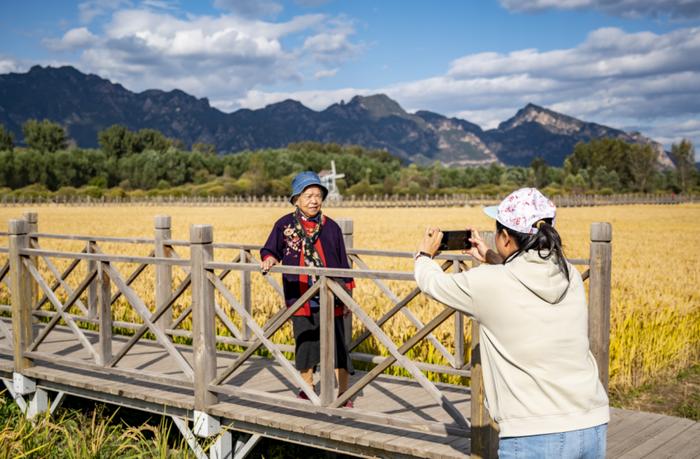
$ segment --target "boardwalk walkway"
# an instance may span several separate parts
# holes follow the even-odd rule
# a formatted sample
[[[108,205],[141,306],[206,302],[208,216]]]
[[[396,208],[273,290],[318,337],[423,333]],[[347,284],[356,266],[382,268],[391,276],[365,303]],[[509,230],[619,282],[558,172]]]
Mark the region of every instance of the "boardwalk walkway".
[[[291,442],[362,456],[402,456],[432,458],[452,458],[469,457],[470,441],[418,384],[407,378],[383,376],[372,383],[355,399],[355,409],[320,410],[312,405],[301,407],[294,401],[296,387],[284,383],[279,365],[267,359],[259,358],[246,363],[242,371],[226,385],[240,387],[276,395],[276,403],[251,402],[244,397],[222,395],[219,402],[211,408],[211,413],[220,417],[235,430]],[[40,352],[83,363],[76,365],[52,363],[49,358],[26,370],[26,375],[36,380],[39,387],[90,399],[151,412],[191,418],[194,410],[194,394],[192,386],[161,383],[130,376],[106,375],[90,368],[90,357],[67,328],[56,329],[42,345]],[[608,458],[700,458],[700,424],[691,420],[655,414],[612,408],[608,437]],[[178,367],[158,345],[140,341],[120,365],[154,375],[159,374],[177,378],[183,376]],[[469,387],[441,384],[440,389],[464,413],[470,413]],[[7,341],[0,338],[0,377],[12,379],[12,358]],[[404,420],[416,419],[415,427],[407,425],[391,426],[382,418],[376,418],[376,413],[395,415]],[[219,352],[218,361],[221,370],[236,358],[237,354]],[[96,343],[98,338],[96,333],[90,333],[90,340]],[[358,371],[352,379],[357,380],[365,374]]]
[[[410,253],[357,249],[352,247],[352,222],[341,223],[353,269],[275,266],[269,276],[260,276],[257,245],[214,243],[212,226],[192,225],[188,241],[171,240],[169,216],[156,216],[155,239],[64,235],[38,233],[36,213],[29,213],[24,220],[11,220],[0,262],[0,297],[11,304],[0,304],[0,377],[30,416],[48,408],[47,397],[57,401],[66,394],[170,416],[199,459],[207,457],[195,435],[212,444],[210,458],[243,457],[264,437],[366,457],[410,457],[433,458],[496,457],[497,433],[483,402],[478,324],[444,305],[433,304],[430,315],[419,317],[407,307],[421,295],[410,272],[370,270],[368,259],[412,257]],[[700,445],[697,422],[659,415],[614,409],[609,432],[609,457],[698,457]],[[595,222],[591,227],[590,258],[571,260],[589,283],[589,341],[603,381],[607,385],[610,307],[611,225]],[[320,296],[321,356],[315,390],[309,387],[289,361],[295,347],[275,342],[275,335],[312,294]],[[355,318],[349,346],[355,361],[370,363],[368,372],[356,371],[345,394],[337,396],[334,384],[334,302],[340,300]],[[282,290],[273,273],[316,275],[318,281],[288,309],[280,305],[262,315],[252,289],[267,289],[256,297],[281,301]],[[437,258],[445,270],[459,272],[475,265],[467,255],[443,254]],[[351,297],[337,280],[352,277],[366,292]],[[427,374],[459,376],[470,385],[434,383]],[[84,247],[79,252],[47,249],[53,242],[69,240]],[[389,324],[400,314],[408,332],[395,337]],[[433,355],[429,363],[410,353],[421,342]],[[369,340],[386,350],[382,355],[360,351]],[[130,248],[138,244],[152,247],[149,256],[135,256]],[[363,301],[383,305],[370,316]],[[312,400],[300,400],[295,395],[301,386]],[[105,253],[116,244],[127,244],[126,250]],[[397,370],[406,377],[388,376],[386,369]],[[348,398],[354,399],[355,408],[342,408]],[[240,441],[239,448],[232,447],[232,431]],[[409,282],[409,288],[396,291],[400,282]]]
[[[355,408],[320,409],[311,404],[300,407],[296,399],[296,389],[279,376],[284,371],[279,365],[267,359],[259,358],[245,363],[243,369],[222,389],[238,387],[275,396],[270,404],[250,401],[243,397],[220,394],[219,403],[209,409],[211,413],[224,419],[223,424],[230,422],[236,431],[262,434],[267,437],[360,455],[401,455],[431,458],[468,457],[470,442],[467,434],[461,431],[417,383],[409,379],[383,376],[368,386],[355,400]],[[136,369],[144,375],[162,375],[182,380],[184,384],[159,383],[131,376],[106,375],[90,368],[90,356],[67,328],[56,328],[38,350],[47,354],[47,359],[24,371],[25,375],[35,379],[40,387],[83,397],[156,413],[192,418],[194,409],[194,392],[191,384],[187,384],[179,368],[157,344],[140,341],[116,368]],[[462,386],[440,385],[443,392],[463,413],[469,413],[469,389]],[[3,378],[12,378],[12,358],[4,340],[0,340],[0,371]],[[237,354],[219,352],[217,362],[221,371]],[[400,426],[392,426],[383,418],[376,417],[377,413],[394,415],[402,421]],[[48,355],[54,355],[77,364],[58,363]],[[90,341],[97,343],[97,333],[89,333]],[[352,379],[357,380],[365,373],[357,371]],[[189,347],[184,349],[186,358],[191,358]],[[408,423],[415,420],[413,429]]]

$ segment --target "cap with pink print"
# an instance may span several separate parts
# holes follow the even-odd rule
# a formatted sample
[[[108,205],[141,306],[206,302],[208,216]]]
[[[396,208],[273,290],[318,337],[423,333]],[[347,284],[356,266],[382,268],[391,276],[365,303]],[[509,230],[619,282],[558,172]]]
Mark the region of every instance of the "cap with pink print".
[[[497,206],[492,206],[484,208],[484,212],[489,216],[495,219],[506,227],[515,231],[526,234],[534,234],[538,232],[538,228],[534,225],[539,221],[543,219],[552,219],[553,226],[556,212],[556,208],[552,201],[545,197],[540,191],[535,188],[520,188],[509,195]]]

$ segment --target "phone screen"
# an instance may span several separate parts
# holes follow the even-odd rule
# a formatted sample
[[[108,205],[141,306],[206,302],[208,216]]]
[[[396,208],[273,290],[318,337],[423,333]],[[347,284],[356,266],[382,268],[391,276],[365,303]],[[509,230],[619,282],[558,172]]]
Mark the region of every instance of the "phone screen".
[[[440,251],[459,250],[471,249],[471,243],[469,240],[471,237],[471,230],[459,230],[457,231],[443,231],[443,235],[439,249]]]

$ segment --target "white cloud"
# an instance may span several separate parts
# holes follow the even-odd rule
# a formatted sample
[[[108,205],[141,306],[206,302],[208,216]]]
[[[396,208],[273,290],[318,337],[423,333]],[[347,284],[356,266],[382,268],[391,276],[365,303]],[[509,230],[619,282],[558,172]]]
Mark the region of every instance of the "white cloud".
[[[347,20],[319,14],[300,15],[285,21],[267,21],[230,14],[210,15],[183,15],[166,9],[171,3],[158,0],[148,0],[149,7],[114,11],[99,32],[90,31],[85,27],[70,30],[63,37],[44,41],[45,46],[53,50],[66,50],[83,49],[78,66],[83,69],[117,81],[136,91],[152,88],[168,90],[178,88],[200,97],[208,97],[218,101],[230,101],[244,97],[247,90],[283,82],[292,83],[307,79],[328,77],[334,75],[340,63],[358,49],[352,42],[353,29]],[[328,33],[333,39],[323,40],[319,38],[304,46],[304,41],[310,37],[318,37]]]
[[[95,43],[97,37],[84,27],[75,28],[68,31],[59,39],[47,39],[43,41],[44,45],[53,50],[59,51],[63,51],[82,48]]]
[[[217,8],[235,13],[247,17],[268,17],[277,15],[283,10],[283,6],[278,2],[270,0],[215,0],[213,5]]]
[[[0,74],[8,73],[13,72],[18,72],[20,69],[20,65],[13,59],[6,57],[0,56]]]
[[[89,23],[96,18],[127,5],[131,5],[131,1],[127,0],[90,0],[79,3],[78,6],[79,17],[82,23]]]
[[[329,69],[317,71],[314,75],[314,78],[319,79],[328,78],[332,77],[336,75],[339,69],[337,68],[333,68],[335,69]]]
[[[481,53],[464,56],[452,62],[446,74],[421,80],[404,82],[380,88],[345,89],[275,93],[252,91],[238,101],[241,106],[261,106],[288,98],[298,99],[311,108],[321,109],[343,98],[347,100],[355,94],[384,93],[395,99],[407,110],[425,109],[469,120],[487,129],[512,116],[529,101],[581,119],[620,128],[628,127],[658,138],[667,145],[685,135],[700,145],[700,131],[692,121],[700,118],[700,60],[692,57],[700,55],[700,28],[679,29],[666,34],[640,33],[627,33],[619,29],[606,28],[593,31],[584,42],[573,48],[542,52],[535,49],[520,50],[509,53]],[[682,131],[672,126],[689,126]]]
[[[700,1],[694,0],[500,0],[501,5],[510,10],[522,12],[533,12],[551,9],[560,9],[564,10],[577,9],[589,9],[602,11],[607,14],[629,18],[648,17],[668,17],[676,19],[686,19],[700,17]]]

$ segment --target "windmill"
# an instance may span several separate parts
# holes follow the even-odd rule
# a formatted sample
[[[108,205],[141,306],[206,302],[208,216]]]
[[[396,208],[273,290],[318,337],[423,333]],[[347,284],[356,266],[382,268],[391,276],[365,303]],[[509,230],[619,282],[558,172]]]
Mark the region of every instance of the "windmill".
[[[339,201],[343,199],[339,192],[337,187],[336,180],[346,177],[344,174],[337,174],[336,169],[335,163],[332,159],[331,164],[331,171],[324,170],[319,173],[319,176],[323,185],[328,189],[328,194],[327,199],[334,201]]]

